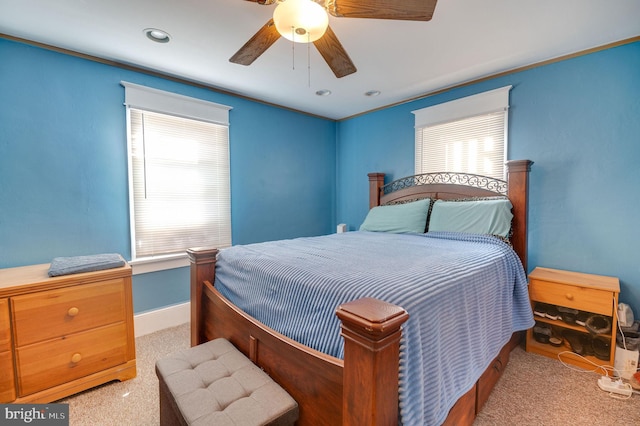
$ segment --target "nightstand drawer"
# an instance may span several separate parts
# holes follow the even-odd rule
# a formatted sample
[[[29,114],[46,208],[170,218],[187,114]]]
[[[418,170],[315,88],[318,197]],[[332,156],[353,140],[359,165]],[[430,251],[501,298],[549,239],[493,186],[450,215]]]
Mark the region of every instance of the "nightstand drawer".
[[[533,300],[554,305],[610,316],[614,305],[613,293],[610,291],[575,286],[571,285],[531,279],[529,285],[530,298]]]
[[[114,279],[98,283],[47,291],[11,298],[15,345],[18,347],[62,336],[125,320],[125,285],[123,279]]]
[[[27,395],[95,373],[126,362],[127,343],[125,322],[93,330],[79,333],[71,336],[31,345],[16,350],[16,357],[20,395]]]

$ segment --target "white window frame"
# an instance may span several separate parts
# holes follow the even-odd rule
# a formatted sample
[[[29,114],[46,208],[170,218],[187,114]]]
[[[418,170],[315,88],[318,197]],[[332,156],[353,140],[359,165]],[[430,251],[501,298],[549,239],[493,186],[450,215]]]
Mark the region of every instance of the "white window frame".
[[[507,86],[432,106],[412,111],[415,116],[415,174],[423,173],[421,156],[422,148],[420,144],[422,140],[421,134],[425,128],[442,124],[468,119],[474,117],[502,111],[504,112],[504,135],[502,176],[493,176],[502,179],[506,179],[506,168],[504,164],[508,157],[508,116],[510,85]],[[438,172],[447,172],[452,170],[438,170]]]
[[[132,172],[133,168],[131,155],[132,151],[130,109],[136,109],[217,124],[229,127],[229,112],[232,108],[228,106],[185,96],[148,87],[128,82],[121,81],[121,85],[125,87],[125,99],[127,128],[129,186],[130,226],[131,250],[133,273],[137,274],[188,266],[189,262],[186,253],[173,254],[144,257],[136,257],[136,243],[134,213],[134,197]]]

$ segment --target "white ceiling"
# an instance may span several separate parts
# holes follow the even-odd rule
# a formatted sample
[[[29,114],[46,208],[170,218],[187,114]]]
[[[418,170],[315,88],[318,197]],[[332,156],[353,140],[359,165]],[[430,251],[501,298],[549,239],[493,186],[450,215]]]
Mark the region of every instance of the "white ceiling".
[[[293,51],[291,42],[282,37],[249,67],[227,61],[271,17],[274,7],[241,0],[0,0],[0,33],[119,62],[155,70],[259,100],[333,119],[340,119],[413,98],[466,81],[630,38],[640,36],[640,0],[439,0],[432,21],[414,22],[330,17],[330,24],[358,69],[356,73],[337,80],[313,45],[296,44]],[[165,30],[172,36],[171,42],[166,44],[152,43],[142,32],[149,26]],[[363,96],[369,89],[382,91],[378,97]],[[327,88],[333,94],[322,97],[314,93]]]

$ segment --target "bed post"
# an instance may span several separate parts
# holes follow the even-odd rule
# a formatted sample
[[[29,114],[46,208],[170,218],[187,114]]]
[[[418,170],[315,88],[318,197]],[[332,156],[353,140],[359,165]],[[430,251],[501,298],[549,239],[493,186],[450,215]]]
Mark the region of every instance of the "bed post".
[[[368,174],[369,180],[369,207],[370,209],[380,204],[380,188],[384,185],[384,181],[385,173],[380,173],[375,172]]]
[[[191,346],[195,346],[205,341],[203,321],[204,317],[201,313],[204,281],[214,282],[216,258],[218,250],[214,248],[192,248],[186,250],[190,261],[190,292]]]
[[[533,161],[529,160],[512,160],[506,162],[507,170],[508,196],[513,206],[514,215],[512,224],[513,232],[511,240],[514,249],[521,259],[525,272],[527,272],[527,226],[528,204],[528,192],[529,174]]]
[[[340,305],[336,310],[336,314],[342,322],[341,334],[345,340],[344,352],[343,395],[343,425],[387,426],[397,424],[398,418],[399,350],[402,324],[410,317],[403,308],[373,298],[364,298]]]

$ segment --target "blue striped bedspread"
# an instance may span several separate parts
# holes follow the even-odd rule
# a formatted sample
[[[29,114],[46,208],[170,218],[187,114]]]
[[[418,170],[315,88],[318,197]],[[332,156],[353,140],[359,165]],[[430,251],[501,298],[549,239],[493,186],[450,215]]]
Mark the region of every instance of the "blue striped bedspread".
[[[216,288],[234,304],[264,324],[301,343],[338,358],[343,358],[343,340],[340,334],[340,324],[334,312],[338,305],[362,297],[374,297],[403,307],[411,316],[403,328],[400,352],[400,416],[403,425],[437,425],[442,423],[455,401],[470,389],[514,332],[532,327],[534,323],[528,296],[526,276],[519,259],[511,247],[494,237],[459,233],[395,234],[362,231],[236,246],[220,251],[216,268]]]

